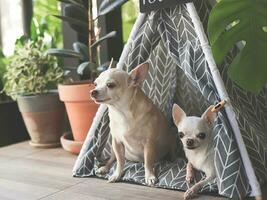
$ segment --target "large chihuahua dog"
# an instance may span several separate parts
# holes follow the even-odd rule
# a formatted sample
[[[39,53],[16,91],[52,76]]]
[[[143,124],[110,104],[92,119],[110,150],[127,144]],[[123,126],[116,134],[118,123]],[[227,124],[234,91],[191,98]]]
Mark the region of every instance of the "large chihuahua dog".
[[[214,163],[214,158],[213,137],[212,130],[214,122],[217,114],[211,111],[214,106],[210,106],[204,113],[201,117],[186,116],[186,114],[178,105],[174,104],[173,109],[173,118],[179,132],[179,136],[183,144],[184,151],[186,156],[188,160],[186,178],[187,182],[192,182],[194,179],[194,173],[193,168],[204,172],[206,176],[205,179],[197,183],[192,187],[186,191],[184,195],[184,199],[190,199],[206,184],[216,178]]]
[[[171,133],[167,121],[161,112],[154,106],[152,102],[142,91],[140,87],[147,75],[149,67],[148,63],[144,63],[135,68],[129,73],[119,69],[109,69],[101,74],[95,81],[95,89],[91,91],[91,95],[96,103],[106,104],[108,107],[110,122],[110,130],[112,137],[112,145],[114,153],[106,164],[98,169],[97,173],[102,174],[107,173],[116,157],[117,163],[116,170],[109,179],[109,182],[115,182],[119,180],[123,174],[125,159],[136,162],[144,162],[145,170],[145,180],[148,185],[154,185],[157,179],[154,172],[154,162],[159,160],[168,154],[173,158],[175,153],[175,135]]]

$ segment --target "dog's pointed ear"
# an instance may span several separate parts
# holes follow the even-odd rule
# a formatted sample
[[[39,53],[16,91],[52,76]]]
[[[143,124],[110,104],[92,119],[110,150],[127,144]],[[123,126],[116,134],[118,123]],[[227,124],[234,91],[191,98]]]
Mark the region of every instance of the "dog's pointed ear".
[[[130,77],[131,81],[130,79],[130,84],[135,85],[133,86],[141,85],[146,78],[146,77],[148,73],[149,68],[149,64],[146,62],[147,63],[143,63],[139,65],[135,68],[129,73]]]
[[[212,110],[213,106],[210,106],[202,115],[202,119],[204,120],[209,124],[213,124],[216,118],[217,114],[216,112],[212,112]]]
[[[176,104],[174,104],[172,110],[172,112],[173,120],[176,126],[178,126],[178,125],[186,116],[186,114],[181,107]]]

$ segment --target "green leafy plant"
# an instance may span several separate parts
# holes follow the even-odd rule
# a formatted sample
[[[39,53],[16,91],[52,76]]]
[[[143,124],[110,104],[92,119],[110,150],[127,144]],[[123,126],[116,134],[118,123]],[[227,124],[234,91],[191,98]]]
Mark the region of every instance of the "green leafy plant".
[[[133,1],[129,1],[123,5],[122,8],[122,19],[123,37],[124,43],[126,43],[128,39],[131,32],[133,26],[135,22],[139,12],[138,6],[138,2]]]
[[[98,64],[99,61],[98,56],[99,52],[97,47],[103,42],[111,38],[116,37],[116,31],[112,31],[101,37],[100,37],[100,29],[96,34],[95,29],[96,31],[98,17],[95,19],[93,19],[92,0],[57,0],[65,4],[62,15],[53,15],[56,17],[68,23],[78,34],[82,39],[86,38],[87,43],[86,45],[80,42],[75,42],[73,45],[73,49],[49,49],[47,53],[60,57],[70,57],[79,58],[80,64],[77,68],[77,73],[80,75],[81,79],[90,79],[92,80],[97,77],[97,75],[107,68],[107,64],[100,66]],[[103,1],[100,6],[99,16],[107,13],[120,6],[124,1],[120,1],[114,5],[114,1]],[[102,12],[104,9],[104,13]],[[111,8],[110,10],[109,5]]]
[[[16,46],[14,55],[9,58],[10,62],[7,66],[6,72],[4,76],[5,85],[4,86],[4,90],[8,96],[12,97],[14,100],[20,95],[36,95],[48,92],[52,89],[56,88],[58,83],[63,82],[64,72],[58,65],[56,57],[49,55],[45,53],[47,47],[45,45],[41,37],[37,41],[33,41],[29,40],[22,46],[19,44]]]
[[[35,84],[36,79],[32,78],[26,81],[27,76],[34,76],[34,74],[30,74],[29,72],[35,73],[37,75],[41,75],[38,74],[36,64],[34,64],[34,60],[41,58],[40,62],[35,62],[42,65],[39,67],[43,69],[43,65],[47,65],[48,69],[53,62],[56,66],[57,58],[50,56],[45,56],[45,51],[49,48],[54,47],[56,43],[55,42],[54,37],[50,34],[48,25],[46,20],[38,21],[36,17],[33,17],[31,24],[31,33],[29,37],[24,35],[17,39],[16,44],[15,54],[7,59],[0,50],[0,91],[1,99],[4,100],[8,99],[6,95],[10,96],[15,100],[18,94],[28,94],[42,92],[44,91],[43,86],[44,82],[49,80],[47,79],[40,82],[38,87],[37,81]],[[11,78],[13,72],[19,76]],[[27,84],[31,84],[31,88],[26,88]],[[59,68],[53,72],[59,72]],[[33,64],[32,69],[30,66],[31,62]],[[48,82],[50,86],[52,80]],[[24,79],[25,80],[21,79],[23,74]],[[24,65],[25,63],[25,69],[23,69]],[[23,53],[24,50],[28,50],[26,51]],[[22,74],[19,74],[20,71]],[[52,68],[47,72],[49,72]],[[47,61],[44,60],[47,59]]]
[[[23,35],[16,40],[16,48],[23,47],[29,40],[35,43],[39,41],[40,40],[42,40],[42,42],[46,49],[55,47],[57,44],[55,39],[53,38],[56,38],[56,34],[59,34],[54,32],[52,37],[52,33],[49,32],[49,26],[47,21],[45,20],[38,21],[36,17],[33,17],[31,23],[31,32],[30,36]]]
[[[78,59],[80,63],[76,71],[79,76],[81,80],[94,80],[98,75],[100,73],[104,71],[108,68],[109,63],[104,63],[103,65],[99,66],[95,63],[94,62],[90,62],[89,57],[89,50],[88,46],[80,42],[74,42],[73,45],[73,49],[57,49],[53,48],[48,50],[47,53],[51,55],[63,58],[76,58]],[[114,37],[112,36],[117,34],[114,30],[104,37],[103,37],[98,40],[91,46],[91,50],[95,48],[99,45],[108,37]],[[115,63],[114,61],[113,66]]]
[[[4,85],[4,76],[6,69],[6,61],[5,61],[6,59],[4,55],[0,49],[0,93],[3,89]]]
[[[214,56],[217,64],[221,64],[227,54],[237,42],[242,42],[244,46],[240,51],[231,64],[228,71],[229,77],[239,85],[248,91],[259,92],[267,82],[267,34],[266,30],[267,22],[267,0],[257,0],[253,1],[249,0],[222,0],[215,5],[210,15],[208,27],[208,32]]]
[[[0,50],[0,102],[10,101],[10,99],[5,93],[3,90],[5,83],[4,76],[6,72],[6,67],[8,63],[8,60],[3,53],[1,49]]]
[[[33,16],[32,23],[33,23],[35,27],[39,27],[39,31],[41,28],[41,31],[46,39],[47,40],[52,40],[52,46],[57,47],[62,47],[63,45],[62,27],[60,22],[55,18],[50,14],[53,14],[55,15],[60,13],[60,7],[58,2],[54,0],[33,0]],[[32,26],[31,33],[35,35],[35,36],[39,35],[38,30]]]

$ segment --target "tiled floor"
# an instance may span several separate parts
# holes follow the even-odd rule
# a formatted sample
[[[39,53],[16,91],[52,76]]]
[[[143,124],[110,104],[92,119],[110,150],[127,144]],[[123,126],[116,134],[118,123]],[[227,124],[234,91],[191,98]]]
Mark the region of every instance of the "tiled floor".
[[[27,141],[17,144],[2,148],[0,148],[0,200],[35,200],[39,199],[48,200],[157,200],[182,200],[183,192],[161,189],[125,183],[115,183],[111,184],[103,180],[95,178],[73,178],[71,171],[76,158],[76,156],[64,151],[60,148],[52,149],[38,149],[30,147]],[[214,197],[202,195],[195,199],[200,200],[221,200],[226,198],[218,197]]]

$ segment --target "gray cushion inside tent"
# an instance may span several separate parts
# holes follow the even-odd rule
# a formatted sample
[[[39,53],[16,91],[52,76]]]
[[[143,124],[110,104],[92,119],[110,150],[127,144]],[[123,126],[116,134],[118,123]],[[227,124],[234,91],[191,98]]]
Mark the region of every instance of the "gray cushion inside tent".
[[[149,75],[143,86],[144,91],[165,114],[171,123],[171,107],[174,102],[178,103],[188,114],[199,115],[210,105],[220,100],[200,44],[185,5],[181,5],[171,9],[165,9],[150,13],[140,27],[137,36],[130,43],[127,58],[123,62],[123,67],[127,72],[148,59],[150,63]],[[265,182],[267,173],[267,167],[266,150],[263,143],[267,141],[267,91],[263,90],[260,94],[252,94],[244,91],[229,80],[226,72],[233,55],[234,51],[228,57],[220,68],[223,79],[236,112],[241,131],[257,176],[260,182]],[[215,164],[217,176],[217,180],[203,187],[201,191],[216,193],[237,199],[241,199],[250,193],[249,185],[231,127],[224,111],[220,111],[214,130],[214,136]],[[95,133],[86,140],[81,153],[78,158],[74,170],[74,176],[79,177],[95,176],[95,169],[110,157],[110,147],[109,120],[107,110],[101,120]],[[173,162],[163,161],[156,164],[156,170],[159,180],[156,186],[165,188],[185,190],[190,186],[185,180],[185,172],[186,160],[181,158]],[[125,168],[125,174],[121,180],[144,184],[144,163],[134,163],[127,161]],[[198,0],[195,4],[196,8],[205,28],[209,11],[209,8],[205,1]],[[204,177],[200,171],[197,176],[197,181]],[[114,170],[114,165],[110,172],[103,178],[108,178]]]

